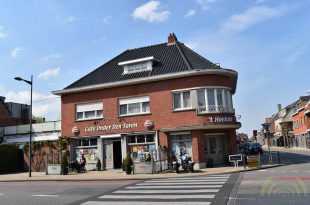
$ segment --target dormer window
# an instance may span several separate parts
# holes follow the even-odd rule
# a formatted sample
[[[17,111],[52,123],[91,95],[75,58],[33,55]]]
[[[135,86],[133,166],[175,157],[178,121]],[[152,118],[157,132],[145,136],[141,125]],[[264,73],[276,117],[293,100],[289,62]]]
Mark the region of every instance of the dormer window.
[[[136,72],[148,71],[152,70],[153,62],[155,60],[153,56],[149,57],[147,57],[133,60],[121,62],[118,63],[118,65],[120,65],[124,67],[124,71],[123,74],[138,73]]]

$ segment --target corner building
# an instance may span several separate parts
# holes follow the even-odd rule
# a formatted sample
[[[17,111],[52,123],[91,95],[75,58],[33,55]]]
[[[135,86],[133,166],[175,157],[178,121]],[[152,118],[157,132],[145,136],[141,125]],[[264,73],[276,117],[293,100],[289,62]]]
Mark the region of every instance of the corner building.
[[[62,124],[62,135],[72,137],[70,151],[72,159],[79,158],[83,152],[87,157],[87,165],[95,167],[96,159],[100,158],[107,168],[120,168],[122,161],[130,151],[133,160],[142,160],[151,149],[155,149],[159,146],[173,149],[179,153],[183,148],[191,155],[196,167],[202,168],[206,166],[206,160],[211,157],[215,164],[221,164],[228,155],[236,153],[236,130],[242,125],[236,121],[235,112],[233,105],[232,96],[236,91],[237,78],[238,74],[236,71],[222,68],[206,59],[179,42],[174,34],[169,34],[167,43],[127,50],[67,87],[53,93],[61,96]]]

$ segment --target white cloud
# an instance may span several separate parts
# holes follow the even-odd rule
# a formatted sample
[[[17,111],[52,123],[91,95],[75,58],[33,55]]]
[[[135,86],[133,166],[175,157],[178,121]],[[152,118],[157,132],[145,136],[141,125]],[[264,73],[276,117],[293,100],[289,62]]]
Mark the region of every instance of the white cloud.
[[[102,20],[104,23],[107,23],[111,20],[112,16],[105,16],[107,17],[103,17]]]
[[[22,51],[25,50],[20,47],[17,47],[15,48],[11,51],[11,56],[12,58],[16,58],[20,56]]]
[[[166,10],[164,11],[159,11],[160,1],[153,1],[153,0],[146,3],[135,9],[132,15],[135,18],[145,20],[152,23],[155,22],[162,22],[166,21],[169,17],[170,16],[170,12]]]
[[[3,31],[3,27],[4,26],[0,25],[0,39],[2,39],[6,38],[7,34]]]
[[[40,73],[39,72],[38,78],[42,78],[42,79],[46,80],[51,77],[55,77],[58,76],[60,69],[59,67],[56,68],[48,69]]]
[[[208,10],[210,8],[210,4],[214,3],[218,0],[196,0],[196,4],[197,2],[200,6],[201,4],[202,9],[204,10]]]
[[[190,9],[184,17],[188,17],[193,16],[196,14],[196,11],[192,9],[191,10]]]
[[[63,55],[59,53],[56,53],[52,54],[45,56],[41,58],[41,61],[48,62],[49,60],[58,59],[62,58],[63,56]]]
[[[250,27],[256,24],[267,20],[271,18],[280,16],[282,15],[284,11],[283,7],[277,8],[273,8],[262,6],[258,7],[253,7],[249,9],[244,13],[232,15],[222,26],[220,30],[221,32],[225,32],[229,31],[229,32],[233,31],[238,32],[245,30]]]

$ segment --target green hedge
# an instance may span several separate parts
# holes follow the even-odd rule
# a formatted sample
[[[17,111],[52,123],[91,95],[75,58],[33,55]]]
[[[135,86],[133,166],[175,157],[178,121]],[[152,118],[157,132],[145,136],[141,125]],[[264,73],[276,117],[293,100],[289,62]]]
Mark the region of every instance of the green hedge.
[[[0,157],[1,155],[0,164],[0,174],[19,171],[18,170],[18,147],[17,145],[7,144],[1,144],[0,147]]]

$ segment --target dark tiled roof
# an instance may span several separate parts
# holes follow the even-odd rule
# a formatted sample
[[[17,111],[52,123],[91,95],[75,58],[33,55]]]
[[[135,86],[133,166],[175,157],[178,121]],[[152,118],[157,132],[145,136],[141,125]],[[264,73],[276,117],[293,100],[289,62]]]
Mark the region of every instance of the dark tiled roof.
[[[190,49],[182,43],[176,42],[175,44],[169,45],[166,43],[133,49],[127,50],[101,66],[92,72],[83,77],[70,85],[63,90],[68,89],[100,84],[119,82],[126,80],[135,79],[145,77],[181,72],[188,70],[194,70],[198,69],[202,70],[209,69],[220,69],[219,66],[209,61]],[[154,56],[155,60],[152,70],[135,73],[127,74],[123,74],[123,66],[118,65],[119,62],[121,62],[143,58],[153,56]]]

